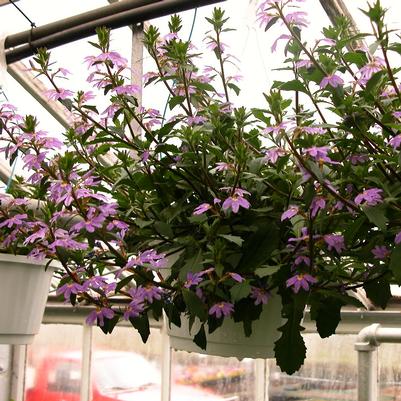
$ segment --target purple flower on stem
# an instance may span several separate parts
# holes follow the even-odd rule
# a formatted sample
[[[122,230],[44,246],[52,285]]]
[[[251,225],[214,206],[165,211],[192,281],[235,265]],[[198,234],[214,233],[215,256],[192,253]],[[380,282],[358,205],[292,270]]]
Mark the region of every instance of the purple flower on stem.
[[[277,148],[273,148],[269,149],[265,152],[265,156],[263,159],[263,161],[268,162],[272,162],[270,163],[275,164],[279,158],[280,157],[284,156],[286,154],[284,150],[284,149],[276,147]]]
[[[246,209],[249,209],[250,205],[249,201],[248,201],[240,195],[234,194],[234,195],[229,197],[224,201],[222,206],[223,210],[226,210],[231,209],[233,213],[238,213],[240,207],[242,207]]]
[[[345,248],[344,237],[341,235],[332,234],[328,234],[323,237],[327,245],[329,250],[335,249],[338,254],[340,254]]]
[[[245,280],[240,274],[233,272],[229,272],[228,275],[234,280],[240,283],[244,281]]]
[[[198,285],[202,280],[203,272],[193,273],[188,271],[186,280],[184,284],[185,289],[186,288],[189,288],[194,285]]]
[[[401,134],[390,139],[389,144],[389,145],[393,147],[394,150],[398,149],[400,147],[401,143]]]
[[[225,317],[229,316],[233,313],[234,309],[234,305],[232,303],[226,302],[220,302],[218,303],[213,305],[209,310],[209,315],[215,315],[215,317],[219,319],[223,316]]]
[[[314,197],[311,203],[311,216],[312,218],[316,217],[316,216],[320,210],[323,210],[326,206],[326,202],[324,198],[322,197]]]
[[[281,122],[281,123],[275,126],[271,126],[267,127],[263,130],[263,133],[268,134],[273,133],[271,134],[277,135],[279,134],[281,130],[285,130],[289,122]]]
[[[124,320],[128,320],[131,318],[135,318],[141,315],[145,308],[144,304],[140,302],[137,301],[139,300],[134,300],[129,303],[129,304],[125,309],[123,315]]]
[[[97,323],[100,327],[104,326],[104,319],[112,319],[114,316],[114,312],[111,308],[107,308],[103,307],[104,308],[98,308],[92,311],[88,316],[86,320],[86,324],[91,325],[93,325]]]
[[[44,94],[48,99],[53,100],[63,100],[69,97],[73,96],[73,92],[71,90],[59,88],[58,90],[52,89],[45,91]]]
[[[308,266],[310,266],[310,258],[307,256],[303,255],[299,255],[295,258],[294,263],[294,265],[297,266],[303,263]]]
[[[143,293],[143,299],[149,302],[149,303],[153,303],[154,300],[161,300],[162,294],[163,296],[164,291],[163,289],[153,285],[148,285],[144,287],[142,287]]]
[[[96,209],[92,207],[90,207],[87,214],[86,220],[81,221],[75,224],[71,229],[78,232],[84,229],[88,232],[93,233],[96,229],[97,228],[102,228],[105,218],[103,215],[95,215],[96,211]]]
[[[272,46],[271,47],[271,52],[275,52],[277,48],[277,45],[279,41],[285,39],[289,40],[292,39],[292,36],[287,34],[282,34],[274,41]]]
[[[339,162],[334,161],[330,159],[327,155],[327,154],[330,149],[330,147],[326,146],[318,147],[314,146],[304,150],[304,153],[310,156],[315,159],[318,163],[322,163],[324,162],[332,164],[339,164]]]
[[[4,227],[11,228],[14,226],[20,226],[24,224],[24,219],[27,219],[27,214],[17,214],[13,216],[0,223],[0,228]]]
[[[400,232],[396,234],[395,239],[394,241],[396,245],[400,244],[401,242],[401,230]]]
[[[281,216],[281,221],[283,221],[287,219],[291,219],[293,217],[298,214],[299,210],[298,206],[291,205]]]
[[[69,301],[72,294],[78,295],[77,294],[79,293],[84,291],[84,290],[83,286],[79,284],[74,282],[75,283],[67,283],[57,289],[56,294],[57,295],[63,294],[66,301]]]
[[[193,215],[200,215],[206,212],[213,207],[208,203],[202,203],[202,204],[195,208],[193,212]]]
[[[376,245],[371,251],[374,256],[375,259],[386,259],[390,254],[390,250],[385,246],[380,246]]]
[[[255,300],[254,304],[256,305],[263,304],[267,304],[268,300],[272,297],[271,296],[270,292],[264,289],[252,286],[251,288],[251,292],[250,297]]]
[[[364,190],[364,191],[356,196],[354,200],[357,205],[364,203],[364,204],[368,206],[373,206],[383,202],[381,194],[383,192],[381,189],[377,188],[372,188],[370,189]]]
[[[140,93],[140,87],[137,85],[131,84],[129,85],[124,85],[118,86],[112,89],[119,95],[138,95],[136,94]]]
[[[297,274],[292,277],[286,281],[286,284],[287,288],[291,286],[294,293],[298,293],[301,287],[306,291],[310,290],[310,285],[316,283],[317,279],[312,276],[308,274]]]
[[[319,85],[321,89],[323,89],[327,87],[328,84],[334,88],[335,88],[339,86],[342,86],[344,83],[343,79],[339,76],[335,74],[330,74],[332,75],[328,75],[323,78]]]

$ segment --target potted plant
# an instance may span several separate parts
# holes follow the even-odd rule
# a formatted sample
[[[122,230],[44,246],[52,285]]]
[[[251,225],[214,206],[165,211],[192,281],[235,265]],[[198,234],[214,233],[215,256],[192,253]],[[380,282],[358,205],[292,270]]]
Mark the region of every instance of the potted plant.
[[[208,350],[207,335],[224,329],[224,322],[232,320],[249,336],[270,302],[282,304],[273,326],[280,332],[273,348],[279,366],[289,374],[301,367],[307,351],[301,334],[304,309],[307,305],[321,337],[333,335],[340,319],[341,306],[359,302],[351,295],[361,287],[373,303],[384,308],[390,296],[390,283],[400,283],[401,172],[399,163],[401,96],[397,79],[398,67],[390,66],[389,53],[401,52],[384,23],[384,12],[378,0],[366,12],[374,28],[373,36],[351,33],[344,17],[323,32],[324,36],[311,47],[301,39],[301,28],[307,24],[305,12],[298,10],[299,2],[268,0],[261,2],[257,17],[266,30],[280,23],[288,32],[277,39],[286,42],[283,67],[292,77],[282,82],[276,81],[265,96],[266,108],[237,107],[235,97],[240,90],[228,66],[234,60],[227,52],[222,38],[229,30],[223,10],[215,8],[205,42],[215,55],[216,65],[201,69],[201,52],[180,37],[181,21],[177,15],[171,18],[167,36],[151,25],[145,32],[145,45],[155,64],[155,71],[145,75],[146,85],[160,84],[170,93],[169,108],[177,113],[166,122],[159,111],[138,106],[136,95],[139,89],[128,81],[129,70],[126,59],[110,49],[109,30],[99,28],[95,54],[86,58],[90,74],[88,80],[108,102],[106,110],[96,108],[93,92],[72,92],[59,84],[69,72],[51,62],[49,52],[42,48],[31,64],[34,71],[48,79],[52,86],[47,95],[64,103],[76,118],[64,134],[64,144],[40,130],[34,116],[21,117],[14,111],[1,106],[2,138],[9,143],[4,150],[9,158],[20,152],[30,175],[27,179],[18,178],[9,192],[15,200],[12,208],[1,209],[2,245],[23,246],[32,257],[58,259],[66,271],[56,292],[74,305],[88,303],[96,306],[86,321],[99,325],[106,334],[111,332],[120,319],[128,319],[146,341],[149,334],[149,316],[160,319],[164,311],[171,327],[180,326],[185,316],[197,347]],[[29,213],[23,199],[41,200],[41,214]],[[375,41],[371,48],[355,48],[360,39]]]

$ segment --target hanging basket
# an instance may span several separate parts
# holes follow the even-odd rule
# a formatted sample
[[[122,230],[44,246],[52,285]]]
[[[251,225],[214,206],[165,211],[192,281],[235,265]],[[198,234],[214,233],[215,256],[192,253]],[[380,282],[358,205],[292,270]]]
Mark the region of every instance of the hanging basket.
[[[169,328],[167,323],[170,345],[173,349],[225,357],[235,357],[239,359],[248,358],[261,358],[265,359],[274,357],[274,344],[282,334],[277,330],[284,322],[281,313],[281,297],[275,294],[264,307],[259,319],[252,324],[252,335],[249,337],[245,337],[242,323],[236,323],[231,319],[225,319],[221,327],[211,334],[207,334],[207,345],[206,350],[199,348],[193,341],[194,334],[199,330],[200,326],[198,322],[194,324],[190,335],[188,320],[182,319],[181,328],[173,325]]]
[[[29,344],[33,342],[34,335],[38,333],[42,320],[47,299],[51,280],[54,270],[54,265],[46,267],[48,260],[37,262],[24,256],[19,256],[8,254],[0,254],[0,344]]]

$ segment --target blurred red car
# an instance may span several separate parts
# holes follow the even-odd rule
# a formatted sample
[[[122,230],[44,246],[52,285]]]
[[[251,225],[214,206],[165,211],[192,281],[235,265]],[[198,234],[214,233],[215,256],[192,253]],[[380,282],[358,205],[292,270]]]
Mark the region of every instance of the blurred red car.
[[[92,355],[92,401],[159,401],[161,397],[160,372],[153,364],[140,355],[134,353],[113,351],[97,351]],[[33,380],[33,386],[26,391],[26,401],[80,401],[80,385],[81,379],[80,362],[81,354],[77,352],[55,354],[44,359],[36,369]],[[171,401],[223,401],[223,398],[208,391],[194,386],[175,384]]]

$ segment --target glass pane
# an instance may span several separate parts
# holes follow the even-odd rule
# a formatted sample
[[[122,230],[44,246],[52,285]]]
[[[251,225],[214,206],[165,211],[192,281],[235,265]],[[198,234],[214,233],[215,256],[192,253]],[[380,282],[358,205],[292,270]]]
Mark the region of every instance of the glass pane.
[[[339,335],[324,339],[322,339],[316,334],[304,334],[304,339],[308,350],[306,360],[304,366],[297,372],[290,376],[281,372],[279,368],[275,365],[274,360],[269,361],[270,372],[269,391],[269,400],[325,400],[329,401],[342,400],[356,400],[357,362],[357,353],[354,349],[354,345],[356,337],[352,335]]]
[[[379,355],[380,378],[380,400],[393,401],[401,399],[401,356],[401,344],[382,344],[379,348]]]
[[[146,344],[143,344],[141,338],[132,327],[116,327],[111,335],[104,335],[99,328],[93,328],[92,379],[92,401],[133,400],[159,401],[161,396],[161,374],[160,369],[161,353],[161,335],[158,329],[151,330],[151,334]]]
[[[82,327],[75,325],[66,325],[59,324],[55,325],[42,325],[40,332],[35,338],[34,343],[28,347],[26,377],[26,390],[25,401],[79,401],[80,386],[81,378],[81,357]]]
[[[225,400],[236,401],[253,401],[255,397],[254,387],[255,389],[254,361],[250,359],[246,359],[239,361],[235,358],[227,358],[204,355],[179,351],[172,351],[172,401],[180,401],[186,398],[198,401],[208,400],[213,401]]]

